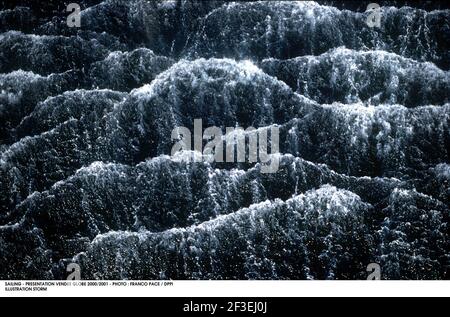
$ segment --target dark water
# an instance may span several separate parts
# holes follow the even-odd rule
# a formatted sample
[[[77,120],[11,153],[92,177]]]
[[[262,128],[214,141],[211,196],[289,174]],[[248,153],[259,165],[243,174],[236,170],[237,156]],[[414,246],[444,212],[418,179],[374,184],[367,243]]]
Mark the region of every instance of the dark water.
[[[291,2],[287,1],[244,2],[212,1],[81,1],[81,28],[68,28],[63,1],[21,1],[0,1],[0,273],[0,279],[65,279],[67,263],[79,263],[83,279],[366,279],[368,263],[379,263],[383,279],[448,279],[450,266],[449,218],[450,212],[450,54],[450,12],[445,1],[382,1],[381,28],[370,28],[366,23],[365,3],[358,1]],[[265,128],[276,126],[280,129],[280,165],[277,173],[263,174],[260,164],[189,162],[182,156],[170,157],[172,129],[179,125],[193,129],[193,119],[203,119],[204,126]]]

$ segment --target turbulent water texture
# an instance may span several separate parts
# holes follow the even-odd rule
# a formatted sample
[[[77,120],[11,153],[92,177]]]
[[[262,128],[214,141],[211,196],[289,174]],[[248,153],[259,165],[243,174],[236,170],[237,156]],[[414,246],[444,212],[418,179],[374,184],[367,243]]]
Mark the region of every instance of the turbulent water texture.
[[[360,1],[207,1],[81,0],[81,28],[68,28],[66,7],[62,1],[22,1],[0,3],[0,279],[66,279],[68,263],[80,265],[82,279],[367,279],[369,263],[380,264],[382,279],[450,279],[450,10],[444,1],[383,1],[380,28],[367,26],[366,4]],[[193,130],[194,119],[202,119],[204,127],[254,127],[260,131],[279,127],[279,167],[277,173],[264,173],[261,163],[226,163],[190,160],[202,153],[186,151],[171,156],[171,131],[180,125]]]

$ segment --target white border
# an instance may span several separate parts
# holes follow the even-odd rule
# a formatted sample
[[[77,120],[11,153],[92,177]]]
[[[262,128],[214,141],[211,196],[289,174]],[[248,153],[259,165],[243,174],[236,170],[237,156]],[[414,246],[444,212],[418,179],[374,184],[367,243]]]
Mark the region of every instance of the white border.
[[[5,291],[6,283],[20,282],[23,287],[28,282],[46,283],[44,281],[0,281],[0,297],[21,297],[36,296],[51,297],[111,297],[115,296],[132,297],[319,297],[426,297],[450,297],[450,281],[132,281],[136,282],[152,282],[154,286],[130,286],[128,281],[126,286],[113,286],[114,282],[125,282],[123,281],[107,281],[108,286],[74,286],[71,281],[69,286],[49,286],[46,291]],[[86,283],[100,281],[81,281]]]

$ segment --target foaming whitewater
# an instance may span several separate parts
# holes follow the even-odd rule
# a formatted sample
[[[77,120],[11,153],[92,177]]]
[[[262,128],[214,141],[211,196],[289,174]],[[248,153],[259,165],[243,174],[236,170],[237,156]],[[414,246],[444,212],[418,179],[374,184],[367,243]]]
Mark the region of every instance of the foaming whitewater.
[[[443,71],[430,62],[420,62],[391,53],[383,51],[356,51],[341,47],[327,52],[318,56],[302,56],[287,60],[271,59],[262,60],[261,66],[264,71],[289,84],[289,86],[298,92],[320,103],[330,103],[338,101],[344,103],[364,102],[370,105],[385,104],[401,104],[407,107],[412,107],[430,105],[441,105],[449,102],[450,80],[450,75],[448,71]]]
[[[381,32],[367,27],[366,22],[368,14],[338,9],[308,1],[265,1],[263,2],[240,2],[224,5],[204,17],[200,27],[200,32],[196,33],[187,46],[187,50],[191,56],[236,56],[243,58],[250,56],[261,58],[273,57],[284,59],[310,54],[316,55],[341,46],[359,50],[374,49],[381,49],[421,60],[431,60],[448,69],[448,52],[445,48],[445,40],[439,37],[439,32],[445,32],[441,24],[436,22],[448,15],[448,10],[427,12],[423,10],[404,7],[399,9],[392,7],[384,7],[381,12],[385,20]]]
[[[450,210],[450,86],[448,40],[450,11],[444,2],[427,3],[388,1],[381,6],[381,28],[367,26],[366,6],[352,1],[149,1],[81,0],[81,28],[67,28],[65,7],[58,3],[47,3],[48,12],[31,2],[19,8],[7,2],[0,12],[0,279],[67,279],[67,266],[72,263],[80,265],[82,279],[367,279],[367,266],[374,262],[381,266],[382,279],[449,279],[450,267],[448,229]],[[202,134],[207,127],[255,128],[255,134],[279,129],[279,152],[272,155],[279,162],[276,172],[267,174],[261,161],[215,162],[213,154],[194,147],[173,153],[172,131],[184,127],[192,132],[195,120],[202,120]],[[243,132],[246,141],[252,132]],[[229,142],[224,134],[219,140]]]

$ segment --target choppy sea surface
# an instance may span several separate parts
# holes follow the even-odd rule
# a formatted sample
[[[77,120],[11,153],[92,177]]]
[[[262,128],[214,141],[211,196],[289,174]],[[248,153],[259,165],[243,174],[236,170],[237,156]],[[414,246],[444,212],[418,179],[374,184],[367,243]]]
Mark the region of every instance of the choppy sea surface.
[[[450,73],[450,11],[445,1],[381,1],[381,27],[368,27],[365,6],[356,1],[266,1],[252,2],[206,1],[82,0],[79,28],[67,26],[65,5],[52,1],[41,4],[25,1],[0,1],[0,279],[65,279],[69,262],[80,265],[82,279],[366,279],[370,262],[380,264],[383,279],[450,279]],[[277,126],[280,131],[279,171],[263,174],[260,163],[222,163],[192,162],[180,156],[171,156],[171,131],[178,126],[193,128],[194,119],[203,119],[204,126],[269,128]]]

